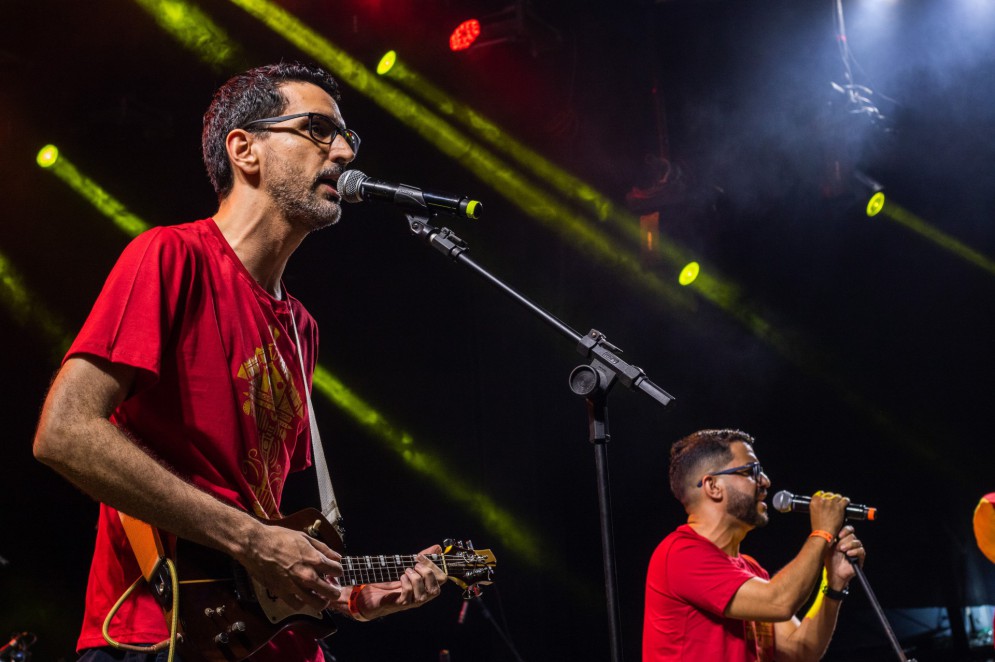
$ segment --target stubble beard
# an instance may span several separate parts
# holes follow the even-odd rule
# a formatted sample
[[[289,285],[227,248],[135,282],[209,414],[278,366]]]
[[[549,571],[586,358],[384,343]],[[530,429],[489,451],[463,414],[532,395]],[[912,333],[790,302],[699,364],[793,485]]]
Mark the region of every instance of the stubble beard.
[[[751,494],[735,490],[729,491],[729,505],[728,512],[735,517],[746,524],[756,528],[760,528],[766,525],[769,520],[768,514],[759,510],[757,497],[758,493],[756,490]]]
[[[341,207],[338,201],[329,199],[318,193],[318,180],[291,166],[286,166],[278,173],[274,172],[266,186],[267,192],[290,223],[303,227],[310,232],[334,225],[341,218]],[[310,187],[303,185],[305,181],[311,181]]]

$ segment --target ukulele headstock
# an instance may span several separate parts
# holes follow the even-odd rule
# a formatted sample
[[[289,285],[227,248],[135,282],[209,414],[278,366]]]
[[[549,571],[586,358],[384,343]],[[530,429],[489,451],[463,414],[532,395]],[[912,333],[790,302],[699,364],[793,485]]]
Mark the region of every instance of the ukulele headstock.
[[[443,560],[444,568],[451,580],[464,590],[464,597],[468,599],[479,594],[479,585],[488,585],[493,583],[493,577],[496,564],[496,556],[488,549],[476,550],[470,540],[460,541],[448,539],[443,544]]]

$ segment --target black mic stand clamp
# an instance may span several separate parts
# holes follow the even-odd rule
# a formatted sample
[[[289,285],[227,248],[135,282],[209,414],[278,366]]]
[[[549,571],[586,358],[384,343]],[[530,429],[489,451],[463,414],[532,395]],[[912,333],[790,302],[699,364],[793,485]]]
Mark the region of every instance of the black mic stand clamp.
[[[429,223],[429,217],[412,214],[406,214],[410,230],[413,234],[452,259],[457,260],[461,254],[469,249],[467,244],[448,228],[444,227],[440,229],[436,228]]]
[[[643,370],[624,361],[618,354],[622,353],[621,349],[608,342],[607,337],[593,328],[587,335],[578,338],[577,351],[586,358],[594,355],[591,366],[599,375],[599,381],[603,384],[602,389],[606,395],[616,379],[629,389],[642,391],[666,407],[674,398],[647,378]],[[585,395],[576,391],[580,395]]]

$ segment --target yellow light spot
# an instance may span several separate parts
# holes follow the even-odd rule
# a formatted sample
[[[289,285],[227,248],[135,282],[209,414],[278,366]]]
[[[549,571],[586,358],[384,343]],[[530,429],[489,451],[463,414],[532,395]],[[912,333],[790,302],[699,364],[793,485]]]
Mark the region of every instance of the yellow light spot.
[[[866,208],[866,213],[868,217],[873,217],[880,213],[884,207],[885,203],[885,194],[879,190],[868,201]]]
[[[59,157],[59,150],[55,145],[49,144],[42,148],[38,153],[36,160],[39,166],[43,168],[48,168],[55,164]]]
[[[683,286],[691,285],[697,278],[700,271],[700,265],[696,262],[691,262],[684,267],[684,268],[681,272],[678,279],[679,283]]]
[[[396,51],[390,50],[382,57],[376,69],[377,73],[380,75],[385,75],[392,69],[397,59]]]

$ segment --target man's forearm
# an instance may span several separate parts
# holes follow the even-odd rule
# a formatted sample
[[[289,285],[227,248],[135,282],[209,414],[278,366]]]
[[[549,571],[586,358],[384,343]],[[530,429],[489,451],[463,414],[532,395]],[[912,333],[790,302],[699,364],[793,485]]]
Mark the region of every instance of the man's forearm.
[[[776,640],[778,660],[789,662],[814,662],[821,659],[827,650],[835,629],[841,602],[820,595],[817,606],[809,611],[793,631],[783,627],[778,628]]]
[[[238,541],[246,539],[246,531],[256,523],[249,515],[223,503],[171,473],[108,421],[94,421],[78,429],[58,445],[62,448],[51,455],[40,455],[39,459],[50,466],[94,499],[188,540],[234,555],[238,553]]]
[[[260,525],[249,515],[218,500],[177,477],[141,448],[107,418],[127,382],[114,367],[99,369],[91,362],[77,360],[67,364],[56,378],[45,404],[35,438],[34,451],[37,459],[51,467],[89,495],[99,501],[191,541],[235,555],[247,532]]]
[[[787,621],[793,617],[811,594],[819,575],[827,545],[826,541],[819,538],[810,537],[806,541],[798,555],[767,582],[757,580],[749,581],[739,589],[730,602],[725,613],[727,617],[748,620],[775,622]]]

